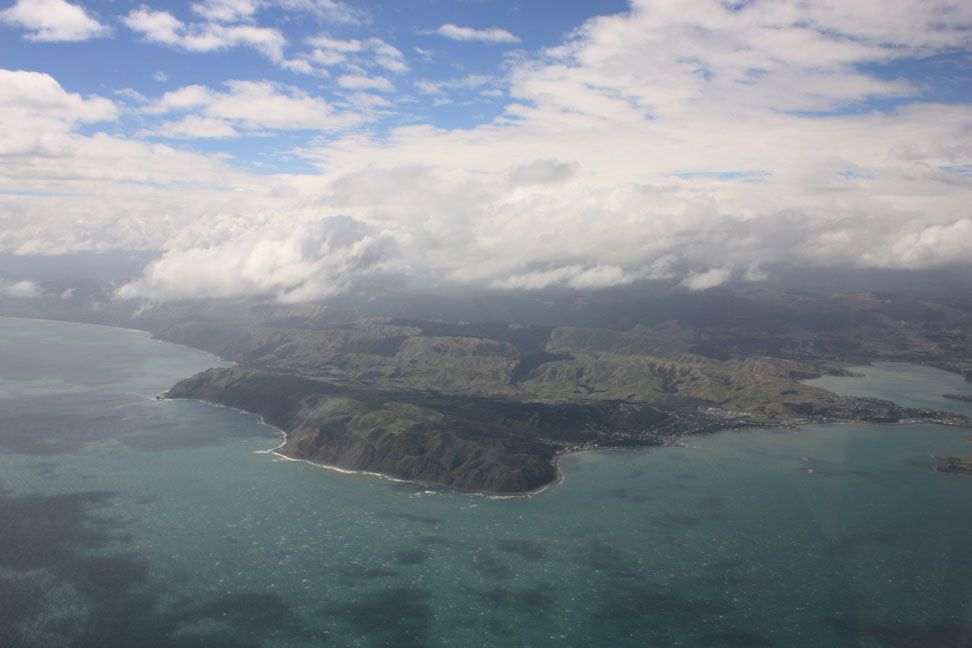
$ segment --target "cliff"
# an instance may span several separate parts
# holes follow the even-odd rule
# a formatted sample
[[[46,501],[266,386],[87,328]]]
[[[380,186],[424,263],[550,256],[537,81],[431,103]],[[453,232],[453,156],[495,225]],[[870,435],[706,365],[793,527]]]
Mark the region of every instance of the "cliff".
[[[380,473],[398,478],[443,485],[469,492],[520,493],[537,489],[557,479],[554,457],[560,451],[596,445],[651,445],[692,433],[741,424],[701,414],[667,412],[647,404],[602,401],[587,403],[530,403],[504,399],[403,391],[380,391],[294,375],[242,369],[211,369],[176,384],[164,397],[205,400],[259,414],[268,423],[285,431],[287,441],[277,450],[285,456],[348,469]]]

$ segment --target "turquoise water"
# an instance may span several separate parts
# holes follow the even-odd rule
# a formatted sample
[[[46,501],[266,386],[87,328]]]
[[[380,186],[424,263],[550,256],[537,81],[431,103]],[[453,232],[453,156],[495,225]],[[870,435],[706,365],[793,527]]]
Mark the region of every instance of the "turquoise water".
[[[972,454],[969,430],[931,426],[813,426],[797,431],[743,431],[693,438],[682,448],[586,453],[564,459],[565,483],[533,498],[491,499],[329,471],[257,453],[278,442],[278,434],[250,415],[193,402],[153,400],[177,379],[221,362],[200,352],[151,340],[143,333],[82,325],[0,319],[0,647],[25,646],[969,646],[972,608],[972,477],[935,473],[933,455]],[[839,383],[844,390],[898,391],[903,380],[917,386],[897,395],[972,413],[972,406],[934,397],[969,387],[949,374],[901,365]]]
[[[881,398],[893,401],[901,405],[949,411],[969,415],[972,411],[972,403],[943,398],[943,394],[958,394],[972,397],[972,383],[967,382],[960,376],[929,367],[889,362],[878,362],[867,366],[850,367],[850,371],[863,377],[823,376],[807,383],[844,395]]]

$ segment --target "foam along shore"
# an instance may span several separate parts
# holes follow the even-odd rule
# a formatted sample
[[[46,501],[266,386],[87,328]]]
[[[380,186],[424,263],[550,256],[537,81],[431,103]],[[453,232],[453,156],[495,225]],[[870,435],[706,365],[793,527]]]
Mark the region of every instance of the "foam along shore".
[[[551,459],[551,463],[556,472],[555,479],[532,490],[522,492],[510,493],[487,491],[472,491],[458,488],[445,484],[414,479],[401,478],[378,472],[345,468],[335,465],[287,455],[282,449],[288,444],[288,435],[284,430],[267,422],[262,415],[240,408],[202,399],[172,397],[165,394],[158,394],[156,400],[174,401],[179,400],[191,400],[204,403],[211,406],[230,410],[240,414],[256,417],[260,425],[270,428],[279,434],[282,439],[280,443],[273,447],[261,450],[255,450],[253,454],[270,455],[279,460],[304,464],[313,467],[343,474],[363,476],[398,483],[414,484],[421,487],[454,492],[469,495],[486,497],[492,499],[510,499],[536,496],[564,482],[566,477],[558,461],[564,456],[589,452],[597,448],[570,449],[559,452]]]

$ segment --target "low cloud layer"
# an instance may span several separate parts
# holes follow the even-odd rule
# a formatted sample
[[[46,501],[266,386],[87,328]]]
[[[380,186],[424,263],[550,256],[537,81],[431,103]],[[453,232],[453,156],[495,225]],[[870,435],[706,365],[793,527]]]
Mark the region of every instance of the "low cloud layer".
[[[315,173],[256,175],[238,170],[218,156],[191,153],[133,139],[81,130],[80,124],[115,120],[117,107],[106,99],[74,95],[45,74],[2,72],[0,110],[8,127],[0,137],[0,151],[18,151],[18,157],[0,156],[0,179],[19,191],[0,195],[0,252],[41,253],[97,249],[162,249],[164,255],[119,294],[152,299],[260,294],[291,301],[326,296],[365,282],[408,281],[424,289],[470,285],[503,289],[596,288],[667,276],[690,289],[705,289],[735,278],[758,280],[774,264],[924,269],[968,262],[972,253],[972,106],[929,99],[918,84],[879,71],[891,62],[972,48],[972,6],[959,2],[754,2],[732,8],[711,0],[634,3],[629,13],[590,20],[560,45],[530,57],[511,59],[507,87],[511,99],[501,117],[473,128],[444,129],[415,123],[378,134],[362,129],[298,146],[292,154],[318,167]],[[271,111],[232,112],[226,103],[243,94],[293,106],[294,123],[321,130],[367,123],[367,111],[347,115],[280,86],[251,79],[222,89],[188,88],[148,101],[158,111],[186,111],[171,127],[220,133],[289,127],[268,121]],[[314,46],[335,61],[375,47],[322,35]],[[349,81],[347,85],[391,92],[392,83]]]
[[[247,296],[271,296],[283,302],[305,301],[333,295],[360,283],[372,275],[391,276],[395,268],[387,266],[387,260],[394,256],[394,243],[392,239],[354,219],[339,216],[302,224],[294,228],[273,226],[249,231],[239,236],[208,247],[170,250],[148,265],[140,278],[121,287],[117,294],[123,298],[141,297],[150,299],[229,298]]]
[[[7,281],[0,279],[0,298],[19,299],[33,299],[42,295],[42,290],[37,284],[31,281],[25,280],[14,282]]]

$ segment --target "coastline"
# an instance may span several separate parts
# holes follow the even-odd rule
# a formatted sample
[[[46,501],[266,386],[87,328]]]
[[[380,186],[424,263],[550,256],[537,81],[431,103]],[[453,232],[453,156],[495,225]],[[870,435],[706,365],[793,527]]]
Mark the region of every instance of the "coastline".
[[[158,401],[183,401],[200,402],[210,406],[226,409],[257,418],[258,424],[269,428],[279,433],[284,438],[279,444],[271,448],[254,451],[254,454],[271,455],[281,460],[304,464],[317,468],[348,475],[360,475],[398,483],[414,484],[425,487],[445,490],[464,495],[485,497],[491,499],[508,499],[533,497],[564,482],[567,478],[559,464],[560,457],[571,455],[598,451],[606,448],[588,448],[559,452],[549,461],[555,470],[555,479],[533,490],[516,493],[507,493],[491,491],[467,490],[444,484],[396,477],[379,472],[350,469],[301,458],[292,457],[278,451],[286,444],[288,439],[286,431],[266,422],[262,415],[242,409],[202,399],[178,398],[165,397],[160,394],[155,397]]]
[[[484,490],[468,490],[440,483],[404,478],[373,471],[351,469],[288,455],[280,451],[288,442],[288,435],[286,431],[266,422],[263,416],[254,412],[202,399],[182,398],[170,398],[159,395],[162,400],[191,400],[257,417],[260,424],[276,431],[282,438],[281,443],[256,453],[271,455],[281,460],[306,464],[313,467],[348,475],[361,475],[393,482],[413,484],[421,487],[495,499],[527,498],[536,496],[565,482],[566,475],[560,463],[563,457],[584,453],[611,450],[642,450],[646,447],[662,447],[685,446],[686,436],[675,437],[657,446],[607,446],[568,448],[555,453],[549,462],[554,469],[555,479],[532,490],[520,492],[499,492]],[[924,424],[950,426],[955,424],[939,421],[930,421],[918,419],[904,419],[886,422],[871,422],[851,419],[843,420],[817,420],[797,418],[790,421],[781,421],[774,425],[752,425],[741,429],[760,429],[773,428],[781,430],[799,430],[807,425],[840,425],[854,422],[878,426],[894,426]],[[740,428],[729,425],[701,433],[707,435]]]
[[[280,450],[287,444],[288,436],[285,431],[266,422],[260,414],[202,399],[162,398],[166,400],[194,400],[258,417],[259,423],[275,430],[281,435],[282,441],[274,447],[257,452],[272,455],[281,460],[304,463],[311,466],[344,474],[358,474],[401,483],[409,483],[428,488],[446,490],[469,495],[474,495],[497,499],[532,497],[565,482],[566,476],[559,462],[562,457],[580,453],[611,449],[636,449],[623,446],[584,447],[575,449],[566,449],[558,452],[548,461],[554,470],[554,479],[532,490],[519,492],[499,492],[484,490],[468,490],[440,483],[397,477],[379,472],[350,469],[287,455]],[[46,318],[0,315],[4,319],[39,322],[52,322],[69,325],[81,325],[102,327],[135,333],[160,344],[171,344],[206,356],[230,367],[239,365],[234,362],[202,349],[156,337],[150,330],[131,328],[115,325]],[[791,421],[780,421],[778,427],[783,428],[799,428],[806,424],[839,424],[851,421],[833,420],[818,421],[795,419]],[[847,365],[852,368],[862,368],[883,364],[912,364],[907,362],[875,360],[861,364]],[[898,421],[873,423],[880,425],[900,425],[930,423],[920,419],[903,419]],[[918,362],[914,364],[949,371],[926,362]],[[734,427],[728,427],[710,430],[706,433],[722,432]],[[682,437],[664,445],[673,445],[681,442]],[[935,425],[952,425],[952,423],[932,421]]]

